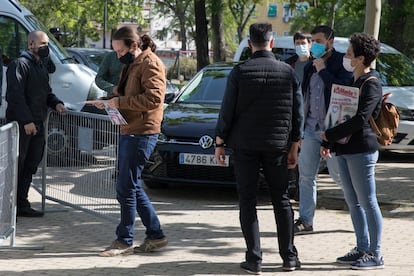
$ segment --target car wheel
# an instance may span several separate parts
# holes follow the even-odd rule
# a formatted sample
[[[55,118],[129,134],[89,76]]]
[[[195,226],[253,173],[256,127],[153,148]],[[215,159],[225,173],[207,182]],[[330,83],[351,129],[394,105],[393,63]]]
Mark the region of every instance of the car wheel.
[[[73,122],[71,123],[70,119],[63,119],[55,117],[49,121],[46,146],[47,148],[47,166],[54,167],[58,167],[72,165],[78,165],[81,163],[95,163],[96,161],[92,155],[81,152],[78,148],[77,134],[77,128]]]

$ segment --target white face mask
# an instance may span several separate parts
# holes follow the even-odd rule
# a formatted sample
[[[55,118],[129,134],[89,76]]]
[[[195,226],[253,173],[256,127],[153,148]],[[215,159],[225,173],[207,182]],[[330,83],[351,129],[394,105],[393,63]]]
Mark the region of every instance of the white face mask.
[[[343,66],[345,69],[346,70],[349,72],[353,72],[355,70],[355,66],[352,66],[351,63],[351,59],[349,58],[343,57]]]
[[[307,57],[311,54],[309,54],[309,49],[308,45],[296,45],[295,48],[296,54],[300,57]]]

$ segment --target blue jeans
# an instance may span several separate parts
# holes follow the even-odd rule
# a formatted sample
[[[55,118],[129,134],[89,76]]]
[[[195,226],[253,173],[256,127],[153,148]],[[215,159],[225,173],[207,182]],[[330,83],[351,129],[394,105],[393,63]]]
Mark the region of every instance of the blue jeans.
[[[342,155],[338,156],[338,161],[345,199],[349,208],[350,213],[356,237],[358,250],[372,252],[377,256],[381,256],[382,217],[381,211],[379,207],[376,195],[375,166],[378,159],[378,151],[374,152]]]
[[[316,179],[321,158],[320,153],[320,149],[322,140],[320,137],[321,131],[315,131],[305,127],[304,137],[301,143],[298,166],[299,168],[299,199],[300,203],[299,210],[299,219],[307,225],[313,225],[313,220],[317,202],[317,190]],[[330,175],[339,186],[341,186],[337,161],[334,155],[330,158],[326,159],[328,169]]]
[[[137,211],[144,226],[146,227],[146,239],[156,239],[164,237],[159,220],[150,200],[143,188],[143,184],[141,178],[141,174],[145,164],[149,158],[155,147],[158,137],[157,133],[152,135],[120,135],[119,141],[118,168],[119,172],[116,190],[118,202],[120,203],[121,215],[121,219],[116,231],[117,239],[129,245],[133,245],[134,229],[136,213]]]

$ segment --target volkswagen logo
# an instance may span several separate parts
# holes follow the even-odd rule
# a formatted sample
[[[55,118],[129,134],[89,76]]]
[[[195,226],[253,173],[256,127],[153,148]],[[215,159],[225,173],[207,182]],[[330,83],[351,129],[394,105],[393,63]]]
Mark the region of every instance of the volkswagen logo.
[[[199,145],[204,149],[211,148],[209,147],[213,146],[213,141],[214,141],[212,137],[207,135],[202,136],[199,140]]]

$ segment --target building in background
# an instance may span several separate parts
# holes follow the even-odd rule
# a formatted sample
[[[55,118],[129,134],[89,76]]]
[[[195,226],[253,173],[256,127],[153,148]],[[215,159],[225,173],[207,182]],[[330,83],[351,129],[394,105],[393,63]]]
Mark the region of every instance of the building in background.
[[[301,12],[305,12],[310,7],[309,3],[305,1],[294,4],[297,8],[293,9],[290,3],[282,0],[264,1],[256,6],[256,21],[265,22],[271,23],[273,30],[278,36],[282,36],[289,35],[291,25],[291,21],[297,13]]]

